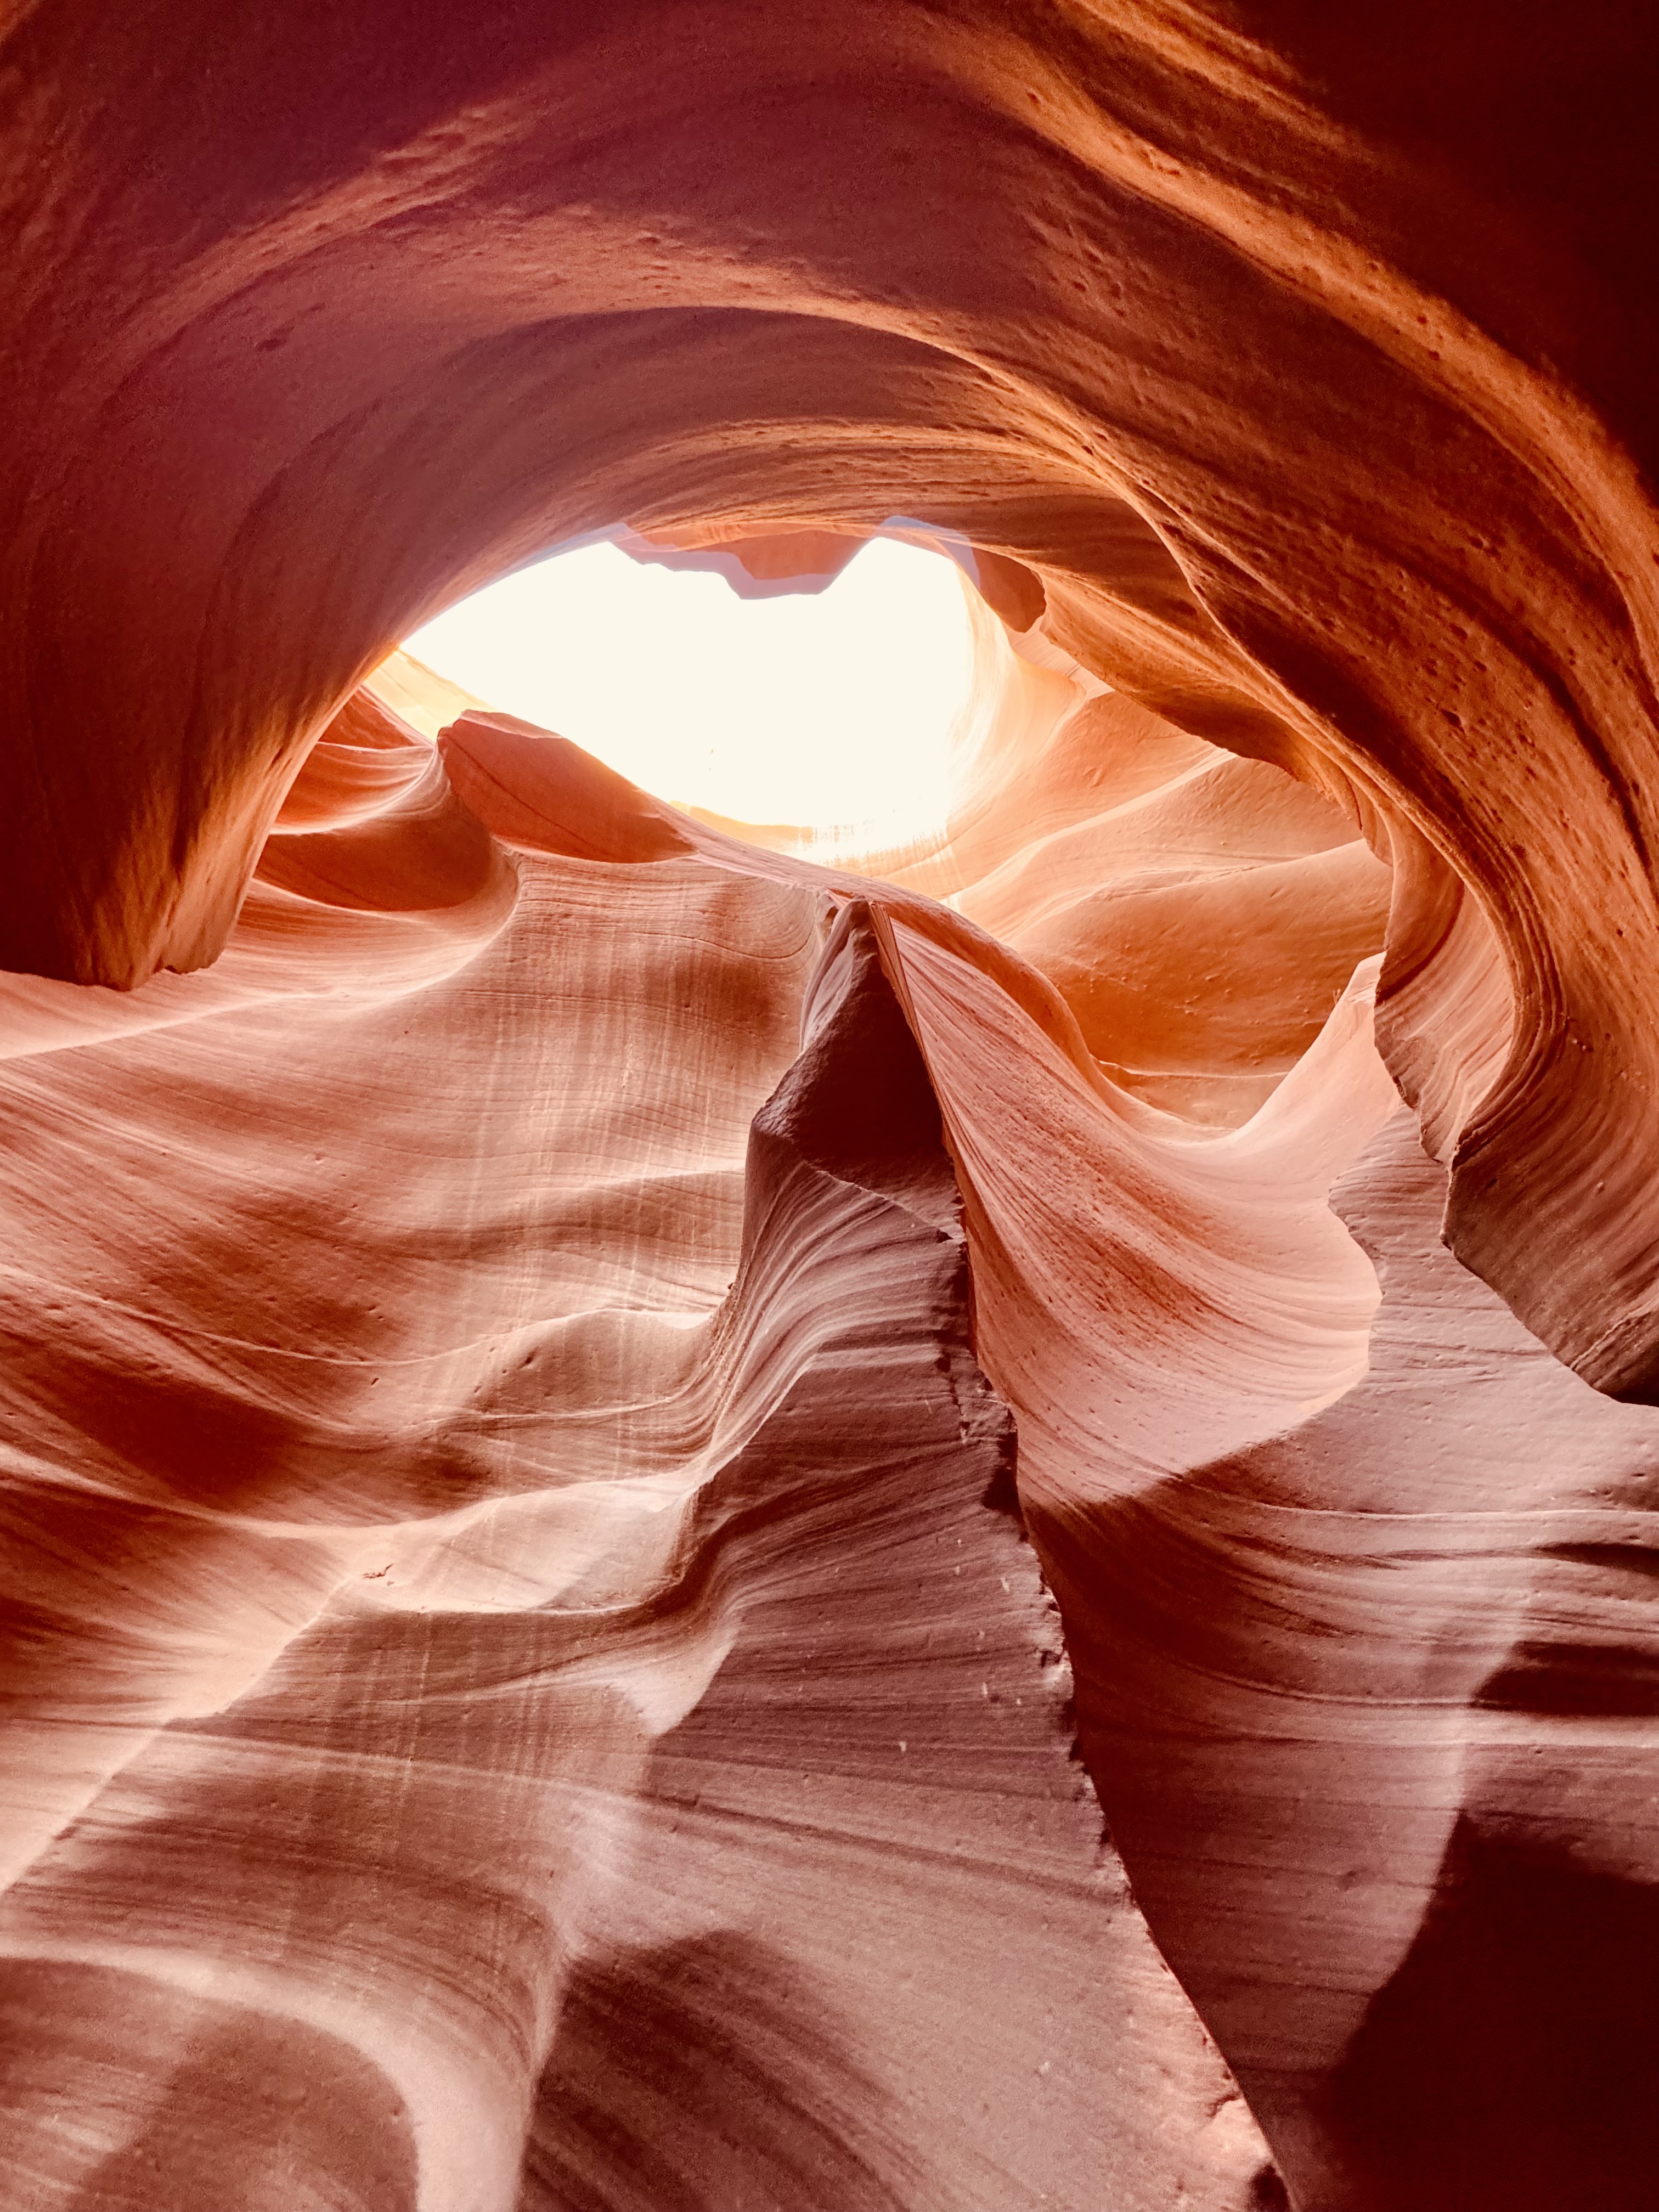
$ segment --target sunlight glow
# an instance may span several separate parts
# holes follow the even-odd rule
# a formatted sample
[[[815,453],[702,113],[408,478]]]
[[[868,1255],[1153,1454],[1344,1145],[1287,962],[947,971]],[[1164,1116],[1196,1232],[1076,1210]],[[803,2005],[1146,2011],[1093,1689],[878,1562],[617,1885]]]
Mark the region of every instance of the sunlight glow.
[[[640,565],[611,544],[590,544],[514,573],[446,611],[405,641],[417,659],[492,705],[571,739],[659,798],[750,823],[793,824],[817,834],[858,829],[863,842],[906,842],[942,826],[948,806],[951,734],[969,696],[973,638],[960,571],[943,556],[880,538],[866,546],[822,593],[743,599],[720,575]]]

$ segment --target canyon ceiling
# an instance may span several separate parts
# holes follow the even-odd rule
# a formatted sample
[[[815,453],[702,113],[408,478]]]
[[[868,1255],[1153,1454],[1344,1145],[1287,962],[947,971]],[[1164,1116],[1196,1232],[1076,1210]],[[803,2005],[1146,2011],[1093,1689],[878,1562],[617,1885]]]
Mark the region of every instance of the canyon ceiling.
[[[1630,0],[1401,0],[1386,9],[1299,0],[214,0],[0,3],[0,697],[7,799],[0,821],[1,2134],[9,2206],[40,2212],[1646,2212],[1659,2200],[1659,15]],[[594,535],[758,589],[814,588],[884,528],[955,555],[972,581],[976,673],[949,823],[917,847],[815,863],[802,840],[678,811],[396,653],[440,609],[554,545]]]

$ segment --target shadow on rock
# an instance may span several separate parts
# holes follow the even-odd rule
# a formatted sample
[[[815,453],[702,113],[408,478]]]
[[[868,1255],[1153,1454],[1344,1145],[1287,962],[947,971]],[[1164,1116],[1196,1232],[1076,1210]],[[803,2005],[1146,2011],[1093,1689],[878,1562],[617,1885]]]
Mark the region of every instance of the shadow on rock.
[[[1581,1868],[1564,1853],[1486,1833],[1466,1817],[1453,1830],[1433,1905],[1406,1960],[1374,2000],[1332,2083],[1331,2124],[1362,2184],[1348,2200],[1368,2211],[1502,2212],[1650,2212],[1659,2197],[1659,2166],[1650,2126],[1637,2116],[1659,2112],[1659,1890]]]
[[[787,1961],[748,1936],[723,1933],[579,1965],[567,1994],[556,2043],[541,2081],[527,2151],[518,2212],[901,2212],[911,2196],[912,2163],[886,2093],[859,2068],[827,2018],[824,2005]]]

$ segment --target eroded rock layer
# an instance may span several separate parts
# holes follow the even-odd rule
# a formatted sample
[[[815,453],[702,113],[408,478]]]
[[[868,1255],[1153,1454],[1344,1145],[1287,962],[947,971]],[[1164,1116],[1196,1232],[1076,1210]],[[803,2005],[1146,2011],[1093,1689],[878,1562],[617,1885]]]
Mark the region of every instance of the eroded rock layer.
[[[8,271],[3,705],[16,757],[0,875],[0,946],[9,966],[123,985],[220,950],[281,797],[323,722],[389,646],[450,597],[554,541],[595,529],[860,534],[896,515],[950,531],[1036,578],[1056,639],[1181,728],[1360,795],[1382,850],[1414,855],[1386,993],[1409,993],[1386,1042],[1413,1094],[1449,1097],[1455,1247],[1560,1353],[1615,1393],[1657,1388],[1659,1229],[1643,1134],[1653,1082],[1655,651],[1651,246],[1641,246],[1642,160],[1602,117],[1638,115],[1659,73],[1659,35],[1632,10],[1604,7],[1559,34],[1478,0],[1433,12],[1410,83],[1382,18],[1328,23],[1296,0],[1212,11],[1146,0],[1105,10],[835,0],[787,18],[744,0],[593,7],[567,21],[515,0],[416,16],[369,0],[343,8],[88,10],[79,0],[39,0],[9,23],[4,196],[25,244]],[[1513,1050],[1468,1031],[1468,990],[1509,998]]]
[[[820,946],[829,900],[683,855],[638,862],[507,856],[449,796],[441,769],[368,704],[314,757],[261,872],[291,931],[286,966],[259,968],[258,903],[218,971],[160,988],[174,1025],[121,1034],[146,1000],[106,998],[110,1036],[13,1059],[3,1085],[10,1150],[37,1159],[36,1208],[12,1216],[9,1481],[5,2100],[20,2202],[35,2205],[609,2205],[1036,2206],[1104,2186],[1123,2203],[1245,2204],[1269,2154],[1218,2055],[1146,1933],[1076,1759],[1059,1627],[1015,1517],[1012,1424],[972,1361],[957,1194],[925,1068],[856,905]],[[464,969],[411,979],[402,940],[343,988],[329,958],[392,849],[411,895],[437,825],[517,891]],[[132,1201],[82,1203],[92,1127],[121,1132]]]
[[[19,2212],[1006,2212],[1646,2210],[1654,2202],[1659,1289],[1655,249],[1646,155],[1659,34],[1638,9],[1173,5],[683,4],[95,8],[37,0],[0,18],[7,355],[0,376],[0,2108]],[[589,532],[760,591],[820,584],[880,528],[951,551],[977,589],[978,679],[951,817],[927,847],[822,869],[779,840],[677,813],[574,749],[385,658],[428,615],[511,564]]]

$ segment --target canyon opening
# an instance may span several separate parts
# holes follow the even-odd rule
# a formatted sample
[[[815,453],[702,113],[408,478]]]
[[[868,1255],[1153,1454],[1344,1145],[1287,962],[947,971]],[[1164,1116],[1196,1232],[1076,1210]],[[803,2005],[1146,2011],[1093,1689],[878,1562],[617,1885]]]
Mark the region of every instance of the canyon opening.
[[[409,653],[479,699],[568,737],[635,782],[680,806],[748,824],[792,828],[827,857],[838,842],[861,851],[942,837],[951,803],[951,738],[969,710],[974,646],[961,571],[948,559],[890,539],[871,539],[831,579],[753,579],[732,559],[726,573],[665,568],[605,542],[531,565],[446,611],[408,641]]]

